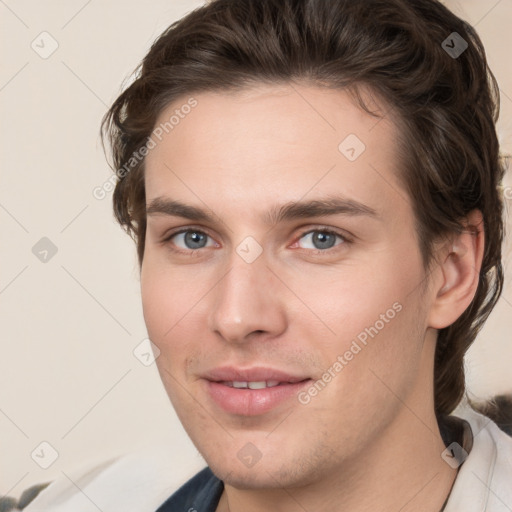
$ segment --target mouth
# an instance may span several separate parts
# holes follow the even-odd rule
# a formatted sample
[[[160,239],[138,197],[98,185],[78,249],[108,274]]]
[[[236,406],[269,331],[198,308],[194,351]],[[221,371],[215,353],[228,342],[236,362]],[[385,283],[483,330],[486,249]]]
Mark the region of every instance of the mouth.
[[[300,390],[312,382],[311,378],[297,375],[293,375],[277,370],[265,368],[239,369],[233,368],[220,368],[214,370],[203,377],[207,395],[214,403],[224,411],[230,414],[242,416],[255,416],[264,414],[278,407],[295,399],[298,405],[297,396]]]
[[[222,384],[239,389],[263,389],[268,388],[275,387],[279,385],[285,385],[290,383],[288,382],[281,382],[273,380],[267,381],[224,381],[220,383]]]

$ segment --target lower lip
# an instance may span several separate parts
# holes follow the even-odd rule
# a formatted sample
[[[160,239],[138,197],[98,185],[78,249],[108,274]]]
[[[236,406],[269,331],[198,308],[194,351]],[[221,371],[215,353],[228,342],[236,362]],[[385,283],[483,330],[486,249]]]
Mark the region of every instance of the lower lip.
[[[284,402],[293,398],[296,398],[301,389],[310,384],[311,379],[295,383],[283,384],[273,387],[253,390],[246,388],[236,388],[225,385],[218,382],[206,381],[207,390],[212,400],[225,411],[231,414],[246,416],[254,416],[263,414],[275,408]]]

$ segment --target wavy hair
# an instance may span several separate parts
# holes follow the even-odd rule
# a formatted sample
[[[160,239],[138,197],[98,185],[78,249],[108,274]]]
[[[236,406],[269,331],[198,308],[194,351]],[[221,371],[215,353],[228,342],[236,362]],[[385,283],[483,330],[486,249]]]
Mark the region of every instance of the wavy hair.
[[[421,253],[426,267],[432,262],[433,242],[446,235],[464,230],[464,218],[472,209],[480,209],[484,218],[485,247],[478,288],[470,306],[454,323],[438,332],[434,370],[434,403],[437,416],[451,413],[465,394],[464,356],[499,298],[503,284],[501,249],[503,237],[503,204],[500,189],[505,167],[500,155],[495,126],[499,110],[499,89],[487,62],[482,42],[473,28],[435,0],[213,0],[174,23],[155,41],[135,73],[134,80],[115,101],[103,119],[101,136],[109,142],[113,169],[120,169],[144,146],[161,111],[176,99],[207,91],[228,91],[262,83],[281,84],[299,81],[328,88],[347,90],[355,94],[362,108],[376,116],[364,103],[361,92],[364,88],[384,100],[399,129],[401,164],[399,175],[412,200]],[[144,177],[144,159],[140,159],[119,176],[113,195],[114,212],[118,221],[137,242],[139,264],[143,261],[146,227]]]

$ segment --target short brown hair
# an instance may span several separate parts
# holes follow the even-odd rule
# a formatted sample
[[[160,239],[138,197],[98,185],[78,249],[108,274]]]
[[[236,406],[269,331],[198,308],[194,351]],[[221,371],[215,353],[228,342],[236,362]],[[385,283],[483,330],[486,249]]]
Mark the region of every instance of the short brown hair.
[[[495,79],[488,67],[482,42],[473,28],[435,0],[214,0],[174,23],[156,40],[137,71],[135,81],[117,98],[103,120],[102,133],[110,142],[114,169],[120,169],[147,141],[162,110],[177,98],[205,91],[228,91],[263,83],[284,84],[296,81],[355,92],[362,108],[369,112],[359,94],[362,87],[368,88],[389,105],[398,121],[402,154],[401,178],[412,199],[420,247],[426,266],[431,262],[433,241],[448,233],[461,232],[465,215],[477,207],[484,215],[485,249],[478,287],[472,303],[454,324],[439,331],[435,357],[434,398],[436,415],[450,414],[463,397],[465,389],[463,358],[501,294],[503,283],[501,249],[503,236],[502,199],[499,190],[505,167],[500,157],[495,125],[499,110],[499,90]],[[143,158],[117,181],[113,199],[116,219],[137,242],[139,262],[143,261],[146,226]]]

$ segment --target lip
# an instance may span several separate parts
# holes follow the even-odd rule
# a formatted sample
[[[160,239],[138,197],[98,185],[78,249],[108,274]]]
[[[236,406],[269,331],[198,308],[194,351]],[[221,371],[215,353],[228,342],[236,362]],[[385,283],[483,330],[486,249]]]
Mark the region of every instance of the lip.
[[[255,367],[246,369],[230,367],[215,368],[203,375],[207,395],[220,407],[226,412],[236,415],[249,416],[261,415],[272,410],[290,399],[296,398],[301,389],[306,386],[312,381],[311,377],[294,374],[271,368]],[[228,386],[225,382],[246,382],[279,381],[279,385],[272,387],[259,389],[236,388]]]
[[[220,382],[224,381],[269,381],[273,380],[281,382],[286,382],[295,383],[309,378],[309,376],[303,376],[282,371],[283,370],[274,369],[266,367],[239,368],[231,367],[219,367],[205,373],[202,377],[208,380]]]

